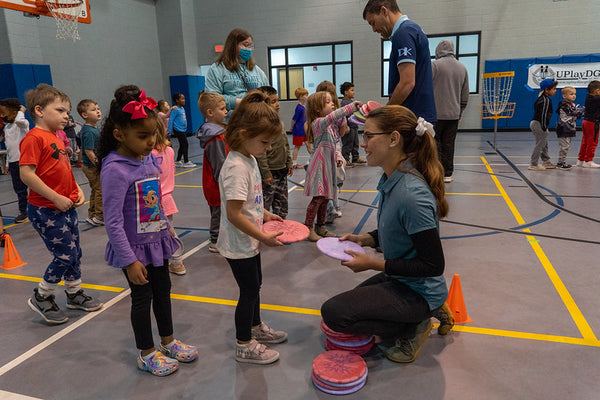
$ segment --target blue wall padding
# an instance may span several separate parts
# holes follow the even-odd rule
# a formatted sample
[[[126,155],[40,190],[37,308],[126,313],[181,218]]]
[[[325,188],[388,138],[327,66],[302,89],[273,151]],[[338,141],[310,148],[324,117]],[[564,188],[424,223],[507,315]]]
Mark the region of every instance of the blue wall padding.
[[[509,102],[515,102],[516,106],[513,118],[509,119],[498,119],[498,129],[524,129],[528,130],[531,119],[533,116],[533,105],[539,94],[539,90],[532,91],[526,87],[528,75],[528,66],[532,64],[566,64],[596,62],[600,62],[600,53],[576,55],[568,55],[556,57],[523,58],[517,59],[491,60],[485,61],[484,73],[511,71],[515,72],[512,89]],[[584,105],[587,92],[586,88],[576,88],[577,96],[575,103]],[[554,112],[562,98],[560,88],[552,98]],[[494,120],[490,119],[482,119],[482,129],[493,129],[494,125]],[[551,128],[556,127],[557,114],[554,113],[550,123]],[[581,118],[577,123],[579,127],[581,124]]]
[[[0,64],[0,99],[12,97],[19,98],[21,104],[26,105],[25,98],[25,92],[36,87],[40,83],[46,83],[52,86],[52,79],[50,65],[18,64]],[[30,126],[33,126],[33,122],[30,117],[28,111],[24,114],[30,122]]]
[[[183,75],[179,76],[170,76],[170,82],[171,96],[176,93],[182,93],[186,99],[185,108],[188,125],[187,132],[190,133],[195,133],[198,128],[202,125],[204,121],[203,117],[198,108],[197,101],[199,92],[205,89],[205,76]],[[172,104],[172,97],[168,101]]]

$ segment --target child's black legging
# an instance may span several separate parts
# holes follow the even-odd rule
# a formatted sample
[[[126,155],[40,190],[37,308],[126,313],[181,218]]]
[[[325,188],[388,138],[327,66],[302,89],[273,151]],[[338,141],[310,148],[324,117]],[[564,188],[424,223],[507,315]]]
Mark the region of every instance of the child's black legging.
[[[123,269],[131,290],[131,297],[132,301],[131,312],[131,321],[135,337],[136,347],[141,350],[146,350],[154,347],[154,343],[151,324],[151,306],[155,317],[160,337],[169,336],[173,334],[173,329],[170,294],[171,284],[168,268],[168,259],[162,266],[158,267],[151,265],[146,266],[148,283],[143,285],[136,285],[131,282],[127,276],[127,271]]]
[[[178,140],[179,144],[179,147],[176,160],[176,161],[180,161],[183,155],[183,159],[186,164],[188,161],[188,144],[187,135],[185,132],[181,132],[174,129],[173,134]]]
[[[244,259],[234,259],[226,258],[230,266],[240,290],[238,303],[236,307],[235,314],[236,337],[238,341],[247,341],[251,340],[251,327],[261,324],[260,311],[260,289],[262,282],[262,276],[260,254],[256,256]]]

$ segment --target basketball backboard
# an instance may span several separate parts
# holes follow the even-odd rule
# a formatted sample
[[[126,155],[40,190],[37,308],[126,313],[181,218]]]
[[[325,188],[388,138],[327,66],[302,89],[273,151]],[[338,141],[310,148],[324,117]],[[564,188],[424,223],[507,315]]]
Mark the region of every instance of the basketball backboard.
[[[45,4],[44,0],[0,0],[0,7],[39,15],[52,16]],[[91,23],[90,9],[89,0],[83,0],[83,5],[78,17],[78,22],[87,23],[87,24]],[[68,5],[79,1],[77,0],[49,0],[52,4]]]

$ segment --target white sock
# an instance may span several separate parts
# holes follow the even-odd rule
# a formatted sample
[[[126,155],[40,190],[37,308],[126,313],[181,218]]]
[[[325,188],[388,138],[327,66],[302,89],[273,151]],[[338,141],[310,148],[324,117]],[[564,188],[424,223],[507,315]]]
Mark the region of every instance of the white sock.
[[[54,294],[55,291],[58,284],[59,283],[50,283],[42,279],[38,286],[38,293],[44,297],[47,297],[53,294]]]
[[[76,279],[78,280],[70,281],[65,281],[66,292],[69,294],[74,294],[81,290],[81,283],[82,283],[81,279]]]

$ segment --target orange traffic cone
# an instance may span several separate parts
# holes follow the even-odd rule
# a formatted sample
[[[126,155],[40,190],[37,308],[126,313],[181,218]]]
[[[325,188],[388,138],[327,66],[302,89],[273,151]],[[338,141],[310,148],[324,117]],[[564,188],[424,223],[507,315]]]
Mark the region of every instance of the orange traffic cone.
[[[471,318],[468,316],[463,297],[459,274],[455,274],[452,281],[448,296],[447,302],[453,314],[456,323],[460,323],[473,322]]]
[[[11,269],[19,267],[25,265],[26,263],[22,261],[10,236],[6,232],[5,238],[4,263],[0,267],[4,269]]]

